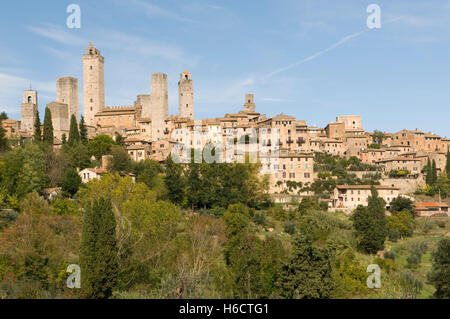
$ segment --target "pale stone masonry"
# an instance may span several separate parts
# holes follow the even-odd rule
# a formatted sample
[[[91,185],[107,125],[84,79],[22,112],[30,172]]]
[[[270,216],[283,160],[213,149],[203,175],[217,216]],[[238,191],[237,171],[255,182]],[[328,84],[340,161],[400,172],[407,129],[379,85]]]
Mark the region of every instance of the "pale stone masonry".
[[[36,118],[38,110],[38,92],[34,90],[25,90],[23,94],[23,102],[21,106],[21,131],[28,132],[33,132],[34,125]]]
[[[368,202],[368,197],[371,196],[371,185],[337,185],[333,192],[332,199],[332,207],[338,209],[348,209],[353,210],[359,205],[367,206]],[[375,187],[378,193],[378,196],[384,199],[387,204],[387,209],[390,202],[395,198],[399,196],[399,188],[391,186],[383,185],[376,185]]]
[[[78,122],[79,119],[79,110],[78,87],[78,79],[71,77],[63,77],[57,79],[57,92],[56,90],[57,95],[56,102],[66,104],[68,107],[68,116],[70,121],[71,116],[74,115]]]
[[[86,53],[83,57],[83,101],[85,122],[89,125],[94,125],[94,120],[95,114],[101,111],[105,105],[104,78],[104,58],[96,47],[95,49],[91,41]]]
[[[182,118],[187,118],[193,120],[194,118],[194,85],[192,80],[191,75],[188,71],[184,71],[180,76],[180,81],[178,82],[179,96],[179,116]]]
[[[255,96],[250,93],[245,93],[243,105],[234,113],[228,113],[219,117],[199,120],[195,118],[195,95],[193,77],[189,71],[182,71],[178,83],[178,114],[169,115],[168,75],[163,73],[150,74],[150,91],[137,95],[132,106],[105,106],[104,58],[91,41],[83,57],[83,99],[84,115],[89,138],[103,133],[116,138],[117,133],[124,137],[128,153],[133,160],[138,161],[149,159],[164,161],[175,145],[179,144],[196,149],[203,149],[211,144],[217,145],[230,143],[237,148],[223,155],[222,161],[241,161],[250,149],[245,140],[255,138],[263,151],[259,158],[262,169],[272,168],[273,172],[270,178],[270,193],[298,194],[299,189],[292,185],[310,185],[314,180],[314,152],[322,152],[341,157],[349,158],[356,155],[364,163],[382,165],[386,173],[394,169],[407,169],[414,175],[419,175],[428,158],[435,160],[439,172],[444,170],[446,152],[450,145],[450,140],[432,133],[425,133],[418,130],[404,130],[394,133],[386,133],[381,149],[367,148],[373,141],[373,134],[364,130],[361,115],[339,115],[324,128],[310,125],[305,121],[283,113],[272,116],[256,112]],[[79,121],[78,80],[72,77],[57,78],[56,89],[56,101],[46,105],[51,109],[56,144],[63,133],[67,134],[72,113]],[[25,90],[21,109],[20,136],[32,137],[38,106],[38,93],[33,90]],[[361,196],[341,205],[352,207],[357,203],[364,203],[366,197]],[[13,133],[19,123],[6,122],[1,124]],[[396,190],[381,188],[382,193]],[[336,191],[345,192],[343,186]],[[363,189],[352,189],[361,193]]]

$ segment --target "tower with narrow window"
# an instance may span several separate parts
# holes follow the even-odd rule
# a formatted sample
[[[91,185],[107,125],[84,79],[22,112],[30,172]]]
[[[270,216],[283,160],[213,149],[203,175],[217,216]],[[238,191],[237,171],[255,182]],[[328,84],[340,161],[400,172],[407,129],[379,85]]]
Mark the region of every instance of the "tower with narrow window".
[[[179,98],[179,116],[183,118],[188,118],[194,120],[194,88],[193,81],[191,75],[188,71],[184,71],[180,76],[180,81],[178,82]]]
[[[23,96],[23,102],[21,106],[21,131],[33,132],[38,109],[38,95],[37,91],[29,89],[31,90],[25,90]]]
[[[93,46],[92,42],[90,42],[87,52],[83,57],[83,104],[85,121],[87,125],[95,125],[94,120],[94,116],[104,108],[105,104],[104,81],[104,57],[100,55],[100,51]]]
[[[244,111],[249,112],[255,112],[254,94],[246,94],[245,96]]]

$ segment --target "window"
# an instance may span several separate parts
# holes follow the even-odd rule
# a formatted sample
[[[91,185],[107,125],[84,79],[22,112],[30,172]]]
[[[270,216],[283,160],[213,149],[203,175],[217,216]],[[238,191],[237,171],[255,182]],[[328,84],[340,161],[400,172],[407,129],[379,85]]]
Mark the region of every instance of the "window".
[[[310,178],[310,173],[304,173],[304,178]]]
[[[93,68],[93,66],[90,66],[91,71]]]
[[[32,103],[32,97],[30,96],[28,96],[28,103]]]

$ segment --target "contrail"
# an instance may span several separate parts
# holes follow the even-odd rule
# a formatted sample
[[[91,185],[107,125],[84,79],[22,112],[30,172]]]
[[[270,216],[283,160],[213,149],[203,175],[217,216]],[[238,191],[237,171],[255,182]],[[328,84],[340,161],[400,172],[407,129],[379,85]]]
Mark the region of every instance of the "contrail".
[[[274,71],[264,76],[263,79],[268,79],[279,73],[283,72],[315,59],[320,56],[332,50],[348,41],[357,37],[370,30],[371,29],[367,29],[347,36],[341,39],[337,42],[331,45],[325,49],[314,54],[306,58],[296,62],[287,66]]]
[[[314,54],[306,58],[284,67],[267,74],[267,75],[263,76],[263,79],[268,79],[272,77],[277,74],[298,66],[305,63],[310,61],[326,53],[347,42],[373,29],[365,29],[365,30],[349,35],[341,39],[335,43],[331,45],[325,49]],[[384,25],[392,23],[402,19],[404,17],[397,17],[392,19],[391,19],[384,23]]]

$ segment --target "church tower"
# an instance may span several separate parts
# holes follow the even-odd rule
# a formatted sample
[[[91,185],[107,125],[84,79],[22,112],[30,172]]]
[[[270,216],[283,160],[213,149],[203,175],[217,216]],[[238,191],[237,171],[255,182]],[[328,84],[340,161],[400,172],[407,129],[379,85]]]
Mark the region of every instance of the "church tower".
[[[246,94],[245,96],[244,111],[249,112],[255,112],[254,94]]]
[[[179,96],[179,117],[184,118],[194,119],[194,87],[191,75],[188,71],[184,71],[180,76],[180,81],[178,82]]]
[[[94,115],[102,110],[105,105],[104,82],[104,58],[98,49],[94,48],[92,42],[90,42],[87,52],[83,57],[83,86],[84,114],[86,125],[95,125],[94,120]]]
[[[21,131],[33,132],[36,118],[38,110],[38,95],[37,91],[29,89],[31,90],[25,90],[23,96],[23,102],[21,106]]]

